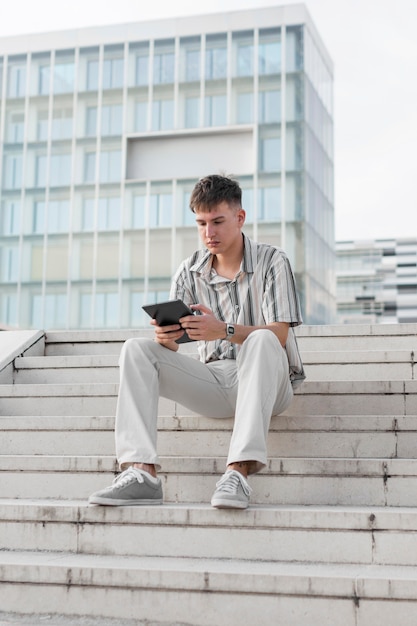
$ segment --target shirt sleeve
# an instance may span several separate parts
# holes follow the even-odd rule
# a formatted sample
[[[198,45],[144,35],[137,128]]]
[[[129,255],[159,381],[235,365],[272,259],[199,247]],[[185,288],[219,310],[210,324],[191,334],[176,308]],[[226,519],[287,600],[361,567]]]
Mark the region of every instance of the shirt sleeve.
[[[274,322],[285,322],[290,324],[290,326],[297,326],[302,324],[302,318],[300,305],[296,287],[295,278],[289,261],[286,255],[281,251],[277,251],[271,262],[266,275],[265,286],[262,308],[263,308],[263,314],[267,324]]]

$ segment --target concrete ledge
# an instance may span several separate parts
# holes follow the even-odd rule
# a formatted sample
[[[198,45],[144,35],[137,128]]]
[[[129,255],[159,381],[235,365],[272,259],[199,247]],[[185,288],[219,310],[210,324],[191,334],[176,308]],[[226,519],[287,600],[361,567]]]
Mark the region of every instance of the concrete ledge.
[[[16,357],[20,356],[25,353],[35,356],[39,356],[44,354],[45,344],[45,335],[44,331],[38,330],[21,330],[17,331],[5,331],[0,333],[0,382],[8,382],[12,380],[11,373],[11,365]]]

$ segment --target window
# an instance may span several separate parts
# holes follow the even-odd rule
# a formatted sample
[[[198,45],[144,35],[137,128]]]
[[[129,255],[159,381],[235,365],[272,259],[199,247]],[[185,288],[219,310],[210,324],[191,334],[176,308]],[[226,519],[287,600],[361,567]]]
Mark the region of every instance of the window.
[[[38,201],[34,203],[33,210],[33,233],[41,234],[45,231],[46,212],[47,214],[47,233],[63,233],[68,232],[69,226],[69,200],[51,200],[48,204],[48,207],[44,201]]]
[[[16,155],[6,155],[4,159],[4,187],[7,189],[20,189],[22,185],[22,170],[23,158],[21,154]]]
[[[253,101],[254,97],[252,92],[245,93],[240,93],[237,95],[237,99],[236,103],[237,107],[237,116],[236,114],[237,123],[251,123],[253,120]]]
[[[114,327],[118,326],[119,317],[118,312],[119,299],[117,293],[96,293],[95,298],[95,313],[94,326],[103,328],[108,327]],[[80,295],[80,326],[85,328],[91,327],[92,323],[92,295],[85,293]]]
[[[38,95],[49,95],[50,75],[50,67],[49,62],[48,64],[39,66],[38,71],[39,71],[38,78]]]
[[[158,227],[170,227],[172,223],[172,194],[168,193],[157,193],[152,195],[151,193],[149,205],[149,228]]]
[[[162,100],[156,100],[153,102],[152,113],[152,130],[163,130],[172,129],[174,126],[174,101],[170,99],[166,99]]]
[[[55,94],[70,93],[73,91],[74,87],[75,67],[73,62],[63,62],[61,63],[56,63],[54,67],[54,83],[53,88]]]
[[[6,282],[17,282],[19,273],[18,270],[18,263],[19,259],[18,252],[18,247],[6,246],[2,248],[0,257],[1,261],[0,272],[0,277],[1,281]]]
[[[31,324],[33,328],[41,328],[48,329],[65,327],[67,315],[67,294],[47,294],[43,296],[39,294],[32,295],[32,307]]]
[[[19,113],[14,113],[10,115],[10,117],[7,132],[7,141],[11,143],[22,143],[24,138],[24,113],[23,112]]]
[[[99,64],[98,60],[87,60],[87,90],[90,91],[94,90],[94,91],[98,89],[98,78]]]
[[[148,85],[149,79],[149,56],[147,52],[136,55],[135,74],[135,85],[140,86],[144,86]]]
[[[216,126],[225,125],[227,122],[227,100],[226,95],[215,95],[211,96],[207,96],[205,99],[205,126]]]
[[[144,195],[134,195],[132,203],[132,212],[131,227],[134,229],[144,229],[146,225],[146,199]]]
[[[281,167],[281,141],[279,137],[272,137],[261,140],[260,163],[260,167],[262,171],[280,171]]]
[[[100,157],[100,182],[103,183],[116,182],[120,181],[121,175],[121,150],[112,150],[110,151],[105,151],[101,152]]]
[[[49,186],[66,186],[70,185],[71,179],[71,154],[54,154],[50,156]],[[35,168],[35,187],[45,187],[47,183],[47,155],[39,155],[36,157]]]
[[[198,81],[200,78],[200,49],[190,50],[185,50],[185,81]]]
[[[121,88],[123,85],[123,58],[113,58],[111,59],[105,59],[103,65],[103,89],[110,89]]]
[[[92,137],[96,135],[97,125],[97,106],[91,106],[87,107],[86,111],[85,126],[86,124],[85,132],[86,136]]]
[[[120,224],[120,199],[117,197],[106,197],[104,198],[100,198],[98,202],[98,223],[97,227],[99,231],[114,230],[119,230]]]
[[[147,123],[148,101],[137,101],[135,104],[135,126],[134,128],[136,132],[146,132],[147,128]]]
[[[154,58],[154,66],[153,70],[154,76],[154,84],[163,84],[170,83],[174,82],[174,77],[175,57],[173,52],[163,52],[157,53],[156,51]]]
[[[9,98],[25,97],[26,87],[26,65],[27,64],[23,63],[18,65],[10,65],[8,73],[8,83],[7,94]]]
[[[46,141],[48,137],[48,110],[42,110],[38,111],[37,122],[37,141]]]
[[[149,327],[150,317],[143,311],[142,306],[147,303],[154,303],[167,301],[169,298],[169,291],[165,290],[157,291],[153,290],[146,293],[142,291],[140,292],[132,292],[130,296],[130,302],[131,318],[130,322],[132,326],[145,327]]]
[[[227,75],[227,49],[226,44],[222,45],[218,44],[216,48],[212,43],[213,47],[206,47],[205,68],[205,76],[207,80],[211,80],[225,78]]]
[[[20,230],[20,203],[16,201],[9,201],[4,203],[3,208],[2,230],[2,234],[8,236],[18,235]]]
[[[187,128],[191,128],[199,126],[200,110],[199,112],[200,104],[200,97],[189,97],[185,99],[185,107],[184,116],[185,114],[184,126]]]
[[[85,198],[83,204],[82,210],[81,225],[81,229],[84,231],[92,231],[94,228],[94,210],[95,202],[94,198]]]
[[[1,299],[1,318],[4,323],[11,326],[17,326],[17,298],[16,294],[2,294]]]
[[[53,112],[52,127],[52,139],[57,140],[68,139],[72,137],[72,109],[58,109]]]
[[[281,69],[281,43],[278,41],[272,41],[259,44],[259,74],[264,75],[268,74],[279,73]]]
[[[259,189],[258,222],[270,222],[279,223],[281,220],[281,191],[280,187],[266,187]]]
[[[102,107],[101,118],[101,135],[120,135],[122,132],[122,104],[114,104],[112,105],[105,105]]]
[[[95,178],[96,152],[89,152],[85,153],[84,160],[84,171],[83,182],[88,183],[94,182]]]
[[[272,90],[268,91],[261,91],[259,94],[259,121],[262,123],[273,123],[280,122],[281,118],[281,94],[280,90]]]

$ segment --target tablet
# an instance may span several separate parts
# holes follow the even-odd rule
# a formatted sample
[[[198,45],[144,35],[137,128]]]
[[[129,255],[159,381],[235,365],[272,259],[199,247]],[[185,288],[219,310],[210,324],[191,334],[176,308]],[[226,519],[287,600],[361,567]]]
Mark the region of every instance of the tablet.
[[[179,323],[179,319],[188,315],[194,315],[194,313],[183,301],[178,299],[178,300],[167,301],[149,305],[141,306],[151,318],[155,319],[159,326],[164,326]],[[186,332],[175,342],[180,343],[195,341],[188,336]]]

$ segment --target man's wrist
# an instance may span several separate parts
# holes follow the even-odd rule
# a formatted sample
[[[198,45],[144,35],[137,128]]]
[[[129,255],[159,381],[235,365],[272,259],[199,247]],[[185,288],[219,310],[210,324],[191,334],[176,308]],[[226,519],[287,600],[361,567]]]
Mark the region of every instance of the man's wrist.
[[[226,334],[225,339],[231,341],[235,333],[235,329],[234,325],[226,322]]]

